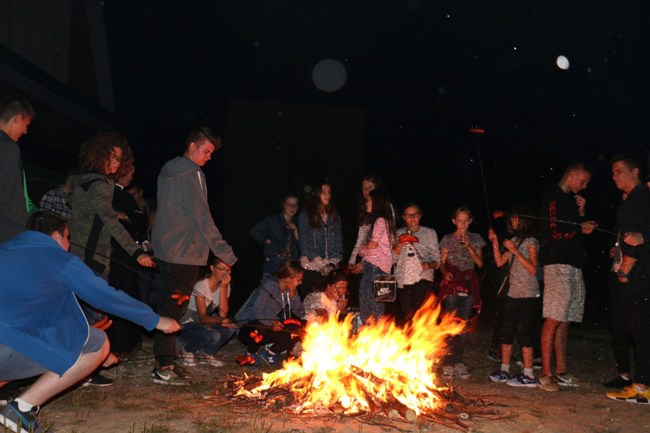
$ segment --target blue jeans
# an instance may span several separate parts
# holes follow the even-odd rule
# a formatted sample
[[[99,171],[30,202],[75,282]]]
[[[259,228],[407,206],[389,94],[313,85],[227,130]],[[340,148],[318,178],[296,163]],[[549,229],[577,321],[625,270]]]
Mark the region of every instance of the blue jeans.
[[[470,318],[472,311],[472,295],[466,296],[451,295],[446,297],[443,301],[442,308],[442,312],[453,312],[456,317],[466,321]],[[444,360],[443,365],[452,365],[463,362],[466,339],[465,328],[461,333],[448,338],[447,343],[448,352]]]
[[[235,334],[235,329],[209,325],[204,325],[194,322],[183,325],[178,335],[179,344],[184,348],[184,351],[194,353],[201,350],[206,354],[213,355]]]
[[[359,293],[359,298],[360,314],[362,322],[364,325],[371,316],[376,320],[380,319],[384,314],[386,304],[374,301],[373,286],[373,277],[384,273],[381,269],[367,262],[363,261],[363,274],[360,282]]]

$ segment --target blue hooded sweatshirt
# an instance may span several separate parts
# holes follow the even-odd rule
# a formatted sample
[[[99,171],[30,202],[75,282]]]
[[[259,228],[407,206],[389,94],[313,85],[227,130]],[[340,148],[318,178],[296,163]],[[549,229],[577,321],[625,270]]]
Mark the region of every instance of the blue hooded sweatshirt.
[[[0,342],[39,363],[49,370],[62,375],[78,361],[81,351],[88,338],[89,326],[76,298],[77,296],[93,306],[140,325],[149,330],[155,329],[160,318],[150,307],[109,286],[105,280],[98,276],[76,256],[64,250],[52,237],[40,232],[26,231],[0,245]]]

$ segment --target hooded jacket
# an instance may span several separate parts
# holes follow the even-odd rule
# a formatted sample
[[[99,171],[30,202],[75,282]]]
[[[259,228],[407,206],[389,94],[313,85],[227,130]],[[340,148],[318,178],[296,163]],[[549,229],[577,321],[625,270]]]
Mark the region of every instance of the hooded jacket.
[[[302,320],[306,318],[305,310],[300,298],[298,295],[291,297],[287,294],[283,294],[277,276],[270,274],[264,274],[261,283],[251,294],[245,303],[235,315],[235,321],[239,325],[254,321],[258,321],[266,325],[272,325],[274,321],[287,319],[293,316]]]
[[[176,157],[164,165],[158,178],[157,204],[158,208],[152,234],[152,240],[155,256],[169,263],[202,266],[206,264],[210,249],[221,260],[230,266],[234,265],[237,259],[228,243],[224,240],[212,217],[207,199],[207,187],[204,173],[196,163],[185,157]]]
[[[75,296],[102,310],[131,321],[151,330],[157,326],[160,318],[151,308],[108,285],[106,281],[94,274],[78,257],[63,250],[55,240],[41,232],[27,231],[0,245],[0,339],[1,343],[36,361],[49,370],[61,375],[77,362],[81,354],[81,350],[88,338],[89,326]]]
[[[71,252],[78,256],[92,269],[107,278],[110,269],[111,243],[112,236],[126,252],[135,259],[144,252],[119,221],[117,214],[113,207],[114,182],[102,174],[89,173],[71,177],[71,192],[67,198],[72,210],[72,217],[70,223]]]

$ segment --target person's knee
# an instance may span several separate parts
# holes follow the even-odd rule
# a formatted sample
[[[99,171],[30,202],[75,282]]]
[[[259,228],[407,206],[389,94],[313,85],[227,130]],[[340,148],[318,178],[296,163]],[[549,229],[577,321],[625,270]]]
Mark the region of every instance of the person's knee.
[[[82,353],[82,358],[83,356],[90,357],[96,357],[97,361],[96,360],[97,365],[103,363],[110,353],[110,343],[107,337],[103,342],[99,349],[91,352]]]
[[[554,319],[550,318],[546,318],[544,322],[543,329],[554,330],[559,326],[560,322]]]

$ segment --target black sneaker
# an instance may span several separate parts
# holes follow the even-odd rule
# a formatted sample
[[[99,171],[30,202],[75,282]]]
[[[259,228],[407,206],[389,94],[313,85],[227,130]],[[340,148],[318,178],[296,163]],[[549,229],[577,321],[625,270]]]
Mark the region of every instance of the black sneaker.
[[[45,431],[40,427],[35,415],[38,413],[39,407],[33,407],[31,411],[25,412],[20,411],[16,402],[12,400],[0,413],[0,421],[1,425],[7,428],[11,431],[21,433],[42,433]]]
[[[103,376],[99,373],[95,373],[87,378],[85,382],[81,386],[90,386],[105,387],[110,386],[114,384],[114,380]]]
[[[626,387],[631,386],[633,383],[631,379],[626,379],[622,377],[618,375],[613,379],[603,384],[604,387],[609,388],[618,389],[622,389]]]
[[[163,369],[158,366],[155,367],[151,374],[152,382],[164,385],[187,386],[191,384],[189,379],[177,372],[175,366],[172,365],[167,368]]]

